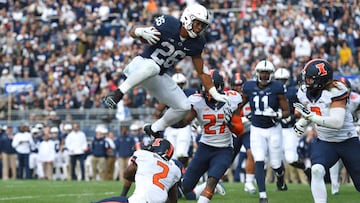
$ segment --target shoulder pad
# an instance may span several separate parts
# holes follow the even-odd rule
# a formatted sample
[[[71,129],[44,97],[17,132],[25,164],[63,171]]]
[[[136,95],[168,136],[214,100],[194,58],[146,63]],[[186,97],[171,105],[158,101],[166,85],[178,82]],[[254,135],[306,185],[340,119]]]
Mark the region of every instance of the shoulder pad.
[[[229,99],[231,103],[235,103],[238,104],[242,102],[242,97],[240,93],[236,91],[232,90],[227,90],[229,91],[225,91],[225,93]]]
[[[349,97],[349,93],[347,87],[342,82],[334,81],[333,83],[333,87],[331,87],[329,91],[331,95],[331,99],[334,100],[342,100]]]

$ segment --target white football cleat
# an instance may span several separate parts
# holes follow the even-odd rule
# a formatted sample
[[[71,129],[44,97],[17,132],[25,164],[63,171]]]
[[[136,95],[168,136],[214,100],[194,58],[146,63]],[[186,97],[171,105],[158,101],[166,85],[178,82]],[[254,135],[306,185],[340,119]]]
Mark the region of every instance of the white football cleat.
[[[220,182],[218,183],[217,184],[215,189],[215,193],[217,193],[223,196],[227,193],[226,192],[224,187]]]
[[[253,183],[251,182],[246,182],[244,187],[244,191],[251,194],[256,194],[257,191]]]

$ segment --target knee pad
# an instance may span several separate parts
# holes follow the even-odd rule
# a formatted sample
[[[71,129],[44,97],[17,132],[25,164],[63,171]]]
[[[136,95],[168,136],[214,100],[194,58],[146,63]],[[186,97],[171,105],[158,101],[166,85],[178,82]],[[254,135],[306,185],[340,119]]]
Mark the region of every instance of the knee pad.
[[[316,164],[312,166],[311,169],[311,174],[313,179],[323,179],[325,175],[325,170],[324,166],[323,166],[319,164]]]

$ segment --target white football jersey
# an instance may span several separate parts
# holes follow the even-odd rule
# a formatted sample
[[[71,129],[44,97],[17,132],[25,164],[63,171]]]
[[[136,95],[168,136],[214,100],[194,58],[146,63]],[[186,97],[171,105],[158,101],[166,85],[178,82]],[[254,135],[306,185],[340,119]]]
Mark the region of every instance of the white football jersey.
[[[299,88],[297,95],[300,102],[306,106],[310,110],[318,115],[325,116],[329,116],[330,106],[333,99],[338,99],[348,95],[348,91],[346,87],[343,83],[339,82],[335,82],[336,87],[334,87],[329,90],[323,90],[320,98],[315,101],[311,101],[306,95],[306,88]],[[353,123],[353,118],[350,109],[349,104],[347,104],[345,118],[343,127],[339,129],[330,128],[319,125],[316,126],[317,131],[319,139],[330,142],[340,142],[353,137],[357,136],[354,124]]]
[[[356,112],[355,111],[360,104],[360,96],[359,94],[355,92],[351,92],[349,98],[349,106],[350,112],[354,115]]]
[[[218,147],[226,147],[233,146],[232,134],[227,125],[225,120],[224,109],[228,104],[226,103],[222,106],[218,108],[213,108],[209,107],[206,103],[205,98],[203,98],[201,94],[194,94],[189,97],[189,99],[192,105],[197,114],[197,118],[200,124],[203,128],[201,137],[199,141],[209,146]],[[237,91],[230,90],[225,92],[230,102],[230,107],[233,111],[237,109],[238,104],[242,102],[242,97]]]
[[[165,203],[168,197],[168,191],[174,184],[180,180],[181,176],[181,172],[179,167],[172,160],[168,161],[165,160],[157,154],[149,151],[143,150],[139,150],[134,152],[131,161],[135,161],[137,165],[137,169],[135,177],[135,189],[133,193],[129,198],[129,203]]]

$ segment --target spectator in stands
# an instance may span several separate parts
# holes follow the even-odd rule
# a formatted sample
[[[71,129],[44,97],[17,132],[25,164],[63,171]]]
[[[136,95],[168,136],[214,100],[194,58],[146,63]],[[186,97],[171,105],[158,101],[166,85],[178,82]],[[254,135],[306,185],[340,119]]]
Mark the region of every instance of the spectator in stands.
[[[9,73],[9,69],[5,68],[4,68],[1,73],[2,73],[0,79],[0,93],[4,92],[5,84],[8,83],[16,82],[16,80],[12,73]]]

